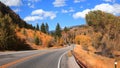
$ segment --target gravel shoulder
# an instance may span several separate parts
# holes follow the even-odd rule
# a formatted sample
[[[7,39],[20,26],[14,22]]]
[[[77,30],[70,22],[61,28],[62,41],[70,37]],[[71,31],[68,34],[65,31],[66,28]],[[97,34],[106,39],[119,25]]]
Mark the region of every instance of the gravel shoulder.
[[[70,56],[67,54],[66,54],[62,57],[61,62],[61,66],[60,64],[61,67],[59,68],[80,68],[76,62],[74,57],[72,55]]]
[[[68,68],[80,68],[76,62],[74,57],[72,56],[68,58]]]

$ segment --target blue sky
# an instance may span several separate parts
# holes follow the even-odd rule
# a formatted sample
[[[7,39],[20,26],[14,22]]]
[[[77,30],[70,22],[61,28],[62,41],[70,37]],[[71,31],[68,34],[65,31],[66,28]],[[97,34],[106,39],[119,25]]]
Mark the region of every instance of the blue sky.
[[[47,22],[49,24],[50,30],[54,30],[56,26],[57,23],[59,23],[63,29],[66,25],[68,27],[78,25],[86,24],[85,20],[85,16],[89,11],[100,10],[110,13],[111,13],[118,16],[119,14],[120,16],[120,0],[0,0],[1,1],[5,4],[7,5],[18,14],[19,14],[22,19],[26,21],[26,22],[35,26],[37,22],[40,26],[42,22],[46,23]]]

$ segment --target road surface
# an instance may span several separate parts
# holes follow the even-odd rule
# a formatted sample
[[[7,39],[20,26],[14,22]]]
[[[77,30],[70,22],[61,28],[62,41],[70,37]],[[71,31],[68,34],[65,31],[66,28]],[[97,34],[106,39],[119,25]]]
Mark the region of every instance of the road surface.
[[[0,68],[58,68],[58,64],[60,56],[67,51],[71,50],[70,49],[70,47],[65,47],[67,48],[55,49],[41,50],[28,51],[14,52],[4,54],[0,53]]]

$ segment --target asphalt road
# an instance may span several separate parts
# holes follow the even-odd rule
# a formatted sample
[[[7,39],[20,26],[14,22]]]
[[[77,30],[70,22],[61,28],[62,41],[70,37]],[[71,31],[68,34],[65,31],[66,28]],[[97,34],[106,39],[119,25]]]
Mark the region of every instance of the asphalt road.
[[[67,48],[55,49],[41,50],[27,51],[16,52],[6,53],[4,54],[0,53],[0,68],[58,68],[58,64],[60,56],[67,51],[68,51],[72,48],[69,47],[65,47]]]

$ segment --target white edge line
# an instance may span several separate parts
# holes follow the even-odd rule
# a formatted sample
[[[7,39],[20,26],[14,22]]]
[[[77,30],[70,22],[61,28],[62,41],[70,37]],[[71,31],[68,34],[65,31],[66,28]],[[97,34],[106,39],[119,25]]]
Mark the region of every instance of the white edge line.
[[[62,57],[67,53],[69,53],[67,52],[71,50],[69,50],[65,52],[60,56],[58,63],[58,67],[56,68],[60,68],[60,65]]]

